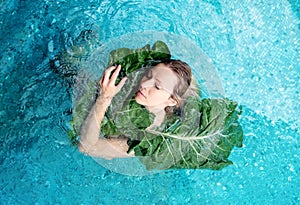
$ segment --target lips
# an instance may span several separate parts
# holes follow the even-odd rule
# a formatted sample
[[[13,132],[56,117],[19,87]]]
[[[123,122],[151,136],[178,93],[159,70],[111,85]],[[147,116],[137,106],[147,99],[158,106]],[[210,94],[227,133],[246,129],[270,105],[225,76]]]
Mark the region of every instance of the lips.
[[[145,98],[146,98],[146,97],[139,89],[137,93],[137,94]]]

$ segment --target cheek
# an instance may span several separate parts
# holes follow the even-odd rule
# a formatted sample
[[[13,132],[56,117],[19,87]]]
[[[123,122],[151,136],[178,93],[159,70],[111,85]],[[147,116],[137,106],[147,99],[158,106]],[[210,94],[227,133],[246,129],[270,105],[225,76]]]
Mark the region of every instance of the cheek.
[[[170,96],[167,92],[162,91],[158,91],[156,90],[151,93],[150,94],[151,97],[147,99],[152,102],[156,102],[159,103],[164,102],[168,100]]]

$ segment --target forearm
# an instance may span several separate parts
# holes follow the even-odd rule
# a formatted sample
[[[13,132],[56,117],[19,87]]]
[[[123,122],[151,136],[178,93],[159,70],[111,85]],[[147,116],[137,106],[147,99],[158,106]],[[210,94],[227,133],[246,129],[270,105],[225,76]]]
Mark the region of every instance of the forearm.
[[[80,142],[81,146],[84,146],[87,150],[88,148],[93,146],[98,142],[100,133],[101,131],[101,124],[104,117],[105,113],[111,102],[111,98],[110,98],[103,96],[99,96],[95,104],[92,108],[82,127],[81,132]]]
[[[80,135],[81,135],[79,146],[79,150],[88,154],[92,156],[97,156],[107,158],[126,157],[133,156],[127,153],[128,147],[127,143],[127,139],[115,139],[111,139],[99,138],[101,131],[101,124],[104,118],[106,110],[110,106],[112,99],[120,90],[124,84],[127,78],[123,78],[118,85],[115,85],[116,80],[122,66],[112,66],[107,69],[104,73],[99,82],[101,89],[101,93],[92,109],[84,123],[82,127]],[[115,70],[112,75],[110,73]]]
[[[106,111],[112,99],[101,97],[96,101],[96,103],[93,107],[91,112],[85,122],[82,128],[81,136],[79,146],[80,151],[94,157],[101,157],[106,159],[119,158],[125,158],[134,156],[134,151],[128,154],[127,151],[129,147],[127,143],[127,138],[99,138],[101,130],[101,123],[104,117]]]
[[[79,150],[84,153],[88,154],[89,156],[105,158],[105,159],[122,158],[134,157],[134,152],[132,151],[129,153],[127,153],[128,147],[126,138],[108,138],[110,139],[103,138],[99,138],[96,144],[88,148],[87,150],[84,146],[80,144],[79,146]]]

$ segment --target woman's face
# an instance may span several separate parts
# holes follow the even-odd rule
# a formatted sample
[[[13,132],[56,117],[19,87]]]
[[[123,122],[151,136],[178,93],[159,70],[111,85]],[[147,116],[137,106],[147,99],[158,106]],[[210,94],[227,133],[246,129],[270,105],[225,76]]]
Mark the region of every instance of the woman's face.
[[[176,102],[171,96],[176,85],[178,81],[176,74],[169,68],[163,64],[159,64],[152,68],[141,80],[139,89],[135,97],[136,102],[145,106],[149,110],[159,109],[162,110],[167,106],[172,106],[176,105]]]

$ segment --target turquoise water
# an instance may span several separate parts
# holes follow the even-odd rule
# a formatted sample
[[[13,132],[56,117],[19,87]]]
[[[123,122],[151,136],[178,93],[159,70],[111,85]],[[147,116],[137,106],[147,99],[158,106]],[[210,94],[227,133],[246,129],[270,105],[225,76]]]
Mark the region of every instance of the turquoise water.
[[[179,204],[299,204],[299,130],[300,120],[299,91],[300,71],[299,60],[299,3],[295,1],[225,1],[204,0],[200,1],[82,1],[8,1],[0,1],[0,47],[1,51],[0,100],[0,172],[0,204]],[[70,89],[65,81],[50,70],[48,62],[62,49],[71,47],[76,38],[82,31],[88,29],[96,33],[103,42],[130,33],[148,30],[172,33],[183,37],[198,45],[211,59],[222,81],[226,96],[239,102],[243,107],[244,111],[240,121],[245,133],[244,147],[233,151],[230,158],[235,164],[221,171],[199,170],[188,170],[168,171],[153,175],[137,177],[122,175],[103,168],[92,159],[81,155],[70,145],[65,131],[66,125],[71,116],[70,111],[72,104]]]

